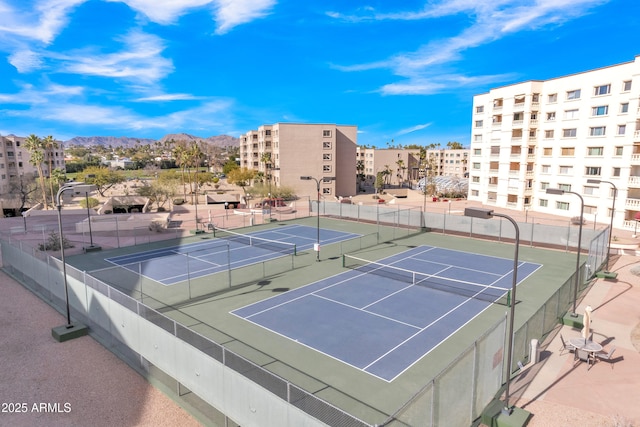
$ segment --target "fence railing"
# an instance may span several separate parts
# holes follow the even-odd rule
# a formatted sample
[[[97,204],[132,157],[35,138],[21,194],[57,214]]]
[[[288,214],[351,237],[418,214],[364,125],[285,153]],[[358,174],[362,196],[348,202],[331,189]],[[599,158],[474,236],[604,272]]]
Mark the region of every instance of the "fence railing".
[[[255,393],[264,389],[270,393],[264,397],[268,402],[273,396],[311,416],[303,422],[311,423],[315,420],[330,426],[364,426],[378,424],[397,426],[469,425],[481,415],[482,411],[501,388],[507,374],[517,371],[519,362],[527,362],[529,358],[529,344],[532,338],[540,339],[553,329],[570,305],[574,276],[569,278],[539,309],[516,330],[513,342],[513,366],[506,368],[504,359],[495,363],[494,354],[504,354],[506,317],[492,326],[445,369],[431,380],[393,415],[380,413],[366,422],[329,402],[271,372],[179,322],[161,313],[158,309],[211,292],[211,288],[193,279],[166,301],[160,301],[151,284],[140,280],[140,272],[131,271],[125,272],[119,267],[89,273],[66,266],[71,289],[70,302],[73,316],[89,325],[93,333],[137,369],[149,369],[149,365],[156,366],[213,407],[220,407],[220,393],[232,395],[234,390],[211,390],[213,378],[222,374],[216,371],[214,361],[236,372],[254,384],[251,389]],[[378,232],[322,249],[340,253],[351,252],[389,240],[408,236],[425,226],[436,232],[478,235],[500,240],[513,240],[513,229],[497,221],[474,221],[470,218],[451,215],[423,215],[419,210],[386,207],[320,203],[321,214],[378,224]],[[64,283],[60,261],[22,242],[1,239],[3,268],[62,311],[64,307]],[[531,234],[530,244],[564,245],[568,249],[575,240],[574,229],[536,224],[523,224],[523,228]],[[601,231],[592,235],[585,233],[584,239],[590,249],[588,261],[579,271],[580,277],[588,277],[604,262],[608,233]],[[233,273],[241,277],[267,277],[298,261],[285,257],[273,266],[266,264]],[[157,337],[171,349],[164,356],[158,355],[143,336],[147,334]],[[193,379],[193,372],[183,373],[181,366],[190,366],[198,359],[203,371],[212,370],[201,379]],[[357,408],[355,412],[376,413],[376,409],[350,396],[344,396]],[[214,280],[223,289],[236,284],[232,279]],[[137,289],[122,289],[122,284],[131,280],[139,285]],[[121,330],[128,321],[136,322],[135,332]],[[114,275],[123,275],[117,287],[111,284]],[[236,378],[232,384],[241,389]],[[470,382],[469,387],[459,387]]]

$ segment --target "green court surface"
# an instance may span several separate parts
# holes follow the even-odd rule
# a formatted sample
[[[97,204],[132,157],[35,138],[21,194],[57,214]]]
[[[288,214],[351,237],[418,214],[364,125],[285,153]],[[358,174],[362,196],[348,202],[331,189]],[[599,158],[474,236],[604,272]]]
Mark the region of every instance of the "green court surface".
[[[417,246],[426,245],[511,259],[515,256],[513,244],[479,240],[433,233],[419,233],[410,229],[382,227],[375,224],[321,218],[321,227],[363,235],[358,241],[320,248],[321,262],[315,262],[316,253],[312,251],[301,252],[297,256],[280,258],[269,275],[269,267],[262,266],[261,273],[250,269],[243,280],[241,269],[230,274],[236,277],[231,281],[219,275],[177,286],[154,285],[129,272],[118,276],[104,258],[179,244],[176,240],[68,257],[67,262],[77,268],[88,272],[97,271],[95,275],[189,328],[336,406],[372,424],[381,423],[408,401],[490,328],[505,317],[508,308],[503,305],[494,304],[484,311],[391,382],[387,382],[230,314],[234,310],[330,276],[343,272],[341,253],[351,253],[370,260],[378,260]],[[535,314],[545,302],[572,276],[575,266],[576,254],[529,247],[520,245],[519,260],[543,265],[535,273],[518,286],[515,325],[516,330]],[[183,243],[214,238],[207,233],[182,239]],[[316,226],[314,217],[285,222]],[[245,232],[278,226],[278,222],[241,230]]]

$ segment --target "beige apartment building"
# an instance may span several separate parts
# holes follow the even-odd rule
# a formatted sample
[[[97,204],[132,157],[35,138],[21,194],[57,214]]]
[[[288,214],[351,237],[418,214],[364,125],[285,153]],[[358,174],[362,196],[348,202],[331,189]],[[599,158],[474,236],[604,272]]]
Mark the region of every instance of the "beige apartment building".
[[[12,181],[28,174],[38,175],[37,168],[29,162],[30,154],[23,146],[26,138],[13,135],[0,136],[0,204],[3,215],[13,215],[20,204],[14,195],[10,194]],[[41,166],[43,171],[44,176],[48,177],[50,172],[49,167],[50,163],[52,169],[60,168],[64,170],[65,166],[63,150],[63,145],[60,141],[56,141],[58,148],[45,150],[43,162]]]
[[[471,141],[469,199],[489,205],[523,211],[525,209],[570,217],[579,216],[584,205],[584,219],[608,224],[612,219],[615,228],[634,229],[640,208],[640,56],[633,61],[548,80],[535,80],[497,88],[474,97]],[[546,189],[561,190],[561,194],[549,194]]]
[[[357,127],[349,125],[276,123],[271,125],[263,125],[240,136],[240,166],[262,172],[267,176],[271,176],[273,186],[285,186],[293,188],[299,196],[310,196],[316,198],[318,185],[320,196],[327,198],[348,197],[356,194],[356,167]],[[310,176],[312,180],[301,180],[300,176]]]
[[[389,171],[387,183],[391,186],[399,186],[414,187],[418,180],[424,177],[425,171],[420,162],[420,154],[418,149],[384,149],[357,147],[357,161],[362,162],[365,178],[367,185],[374,185],[376,175],[381,172]],[[464,178],[468,177],[468,165],[469,149],[430,149],[426,153],[427,158],[425,163],[432,168],[431,176],[446,176]]]

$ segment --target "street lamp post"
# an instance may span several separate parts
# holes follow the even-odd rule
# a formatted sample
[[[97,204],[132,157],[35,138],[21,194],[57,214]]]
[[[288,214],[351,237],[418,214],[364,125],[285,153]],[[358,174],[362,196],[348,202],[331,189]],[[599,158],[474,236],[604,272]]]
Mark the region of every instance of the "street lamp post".
[[[584,199],[579,193],[571,191],[561,190],[562,189],[546,188],[546,194],[562,195],[566,193],[576,194],[580,199],[581,205],[580,218],[577,253],[576,263],[574,291],[573,306],[571,317],[578,317],[576,310],[577,296],[579,285],[580,277],[579,270],[581,250],[581,243],[583,223],[584,205]]]
[[[66,318],[67,322],[65,325],[58,327],[52,329],[52,335],[60,342],[86,335],[88,332],[86,326],[79,323],[71,323],[70,308],[66,270],[66,266],[64,250],[64,240],[62,226],[62,217],[61,212],[62,208],[61,199],[63,192],[72,189],[80,193],[93,191],[94,186],[81,183],[70,183],[62,186],[58,191],[55,199],[57,208],[59,233],[59,239],[63,278],[64,289],[66,309]]]
[[[505,415],[510,415],[514,409],[509,405],[510,393],[510,385],[512,358],[512,352],[514,332],[515,307],[516,303],[517,272],[518,270],[518,256],[520,239],[519,236],[519,227],[517,223],[514,219],[507,215],[496,213],[493,210],[480,208],[465,208],[464,215],[470,217],[489,219],[495,217],[499,217],[507,219],[513,224],[515,231],[515,245],[513,266],[511,295],[509,299],[510,303],[510,307],[507,356],[507,372],[504,407],[502,411]]]
[[[317,241],[315,249],[317,254],[316,261],[319,262],[320,260],[320,180],[317,179],[311,176],[301,176],[300,179],[303,180],[312,180],[316,182],[317,198]],[[335,177],[324,177],[323,180],[335,180]]]
[[[596,184],[605,183],[610,184],[614,191],[613,195],[612,210],[611,214],[609,235],[608,239],[607,254],[606,259],[605,274],[609,272],[609,263],[610,257],[611,239],[613,231],[613,223],[615,212],[615,207],[617,192],[617,188],[614,183],[608,181],[596,179],[588,179],[586,183]]]

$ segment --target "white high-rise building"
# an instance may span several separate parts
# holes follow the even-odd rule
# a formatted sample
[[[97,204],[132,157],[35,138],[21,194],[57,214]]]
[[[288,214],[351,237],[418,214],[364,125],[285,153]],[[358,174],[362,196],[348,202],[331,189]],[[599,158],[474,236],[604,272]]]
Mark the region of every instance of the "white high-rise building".
[[[614,228],[634,229],[635,219],[640,209],[640,55],[634,61],[544,81],[530,81],[493,89],[488,93],[474,96],[471,139],[469,199],[489,205],[522,211],[526,209],[570,217],[579,216],[581,206],[580,195],[584,201],[584,219],[605,223],[611,220],[614,192],[617,188],[614,220]],[[565,194],[548,194],[547,188],[564,190]]]

